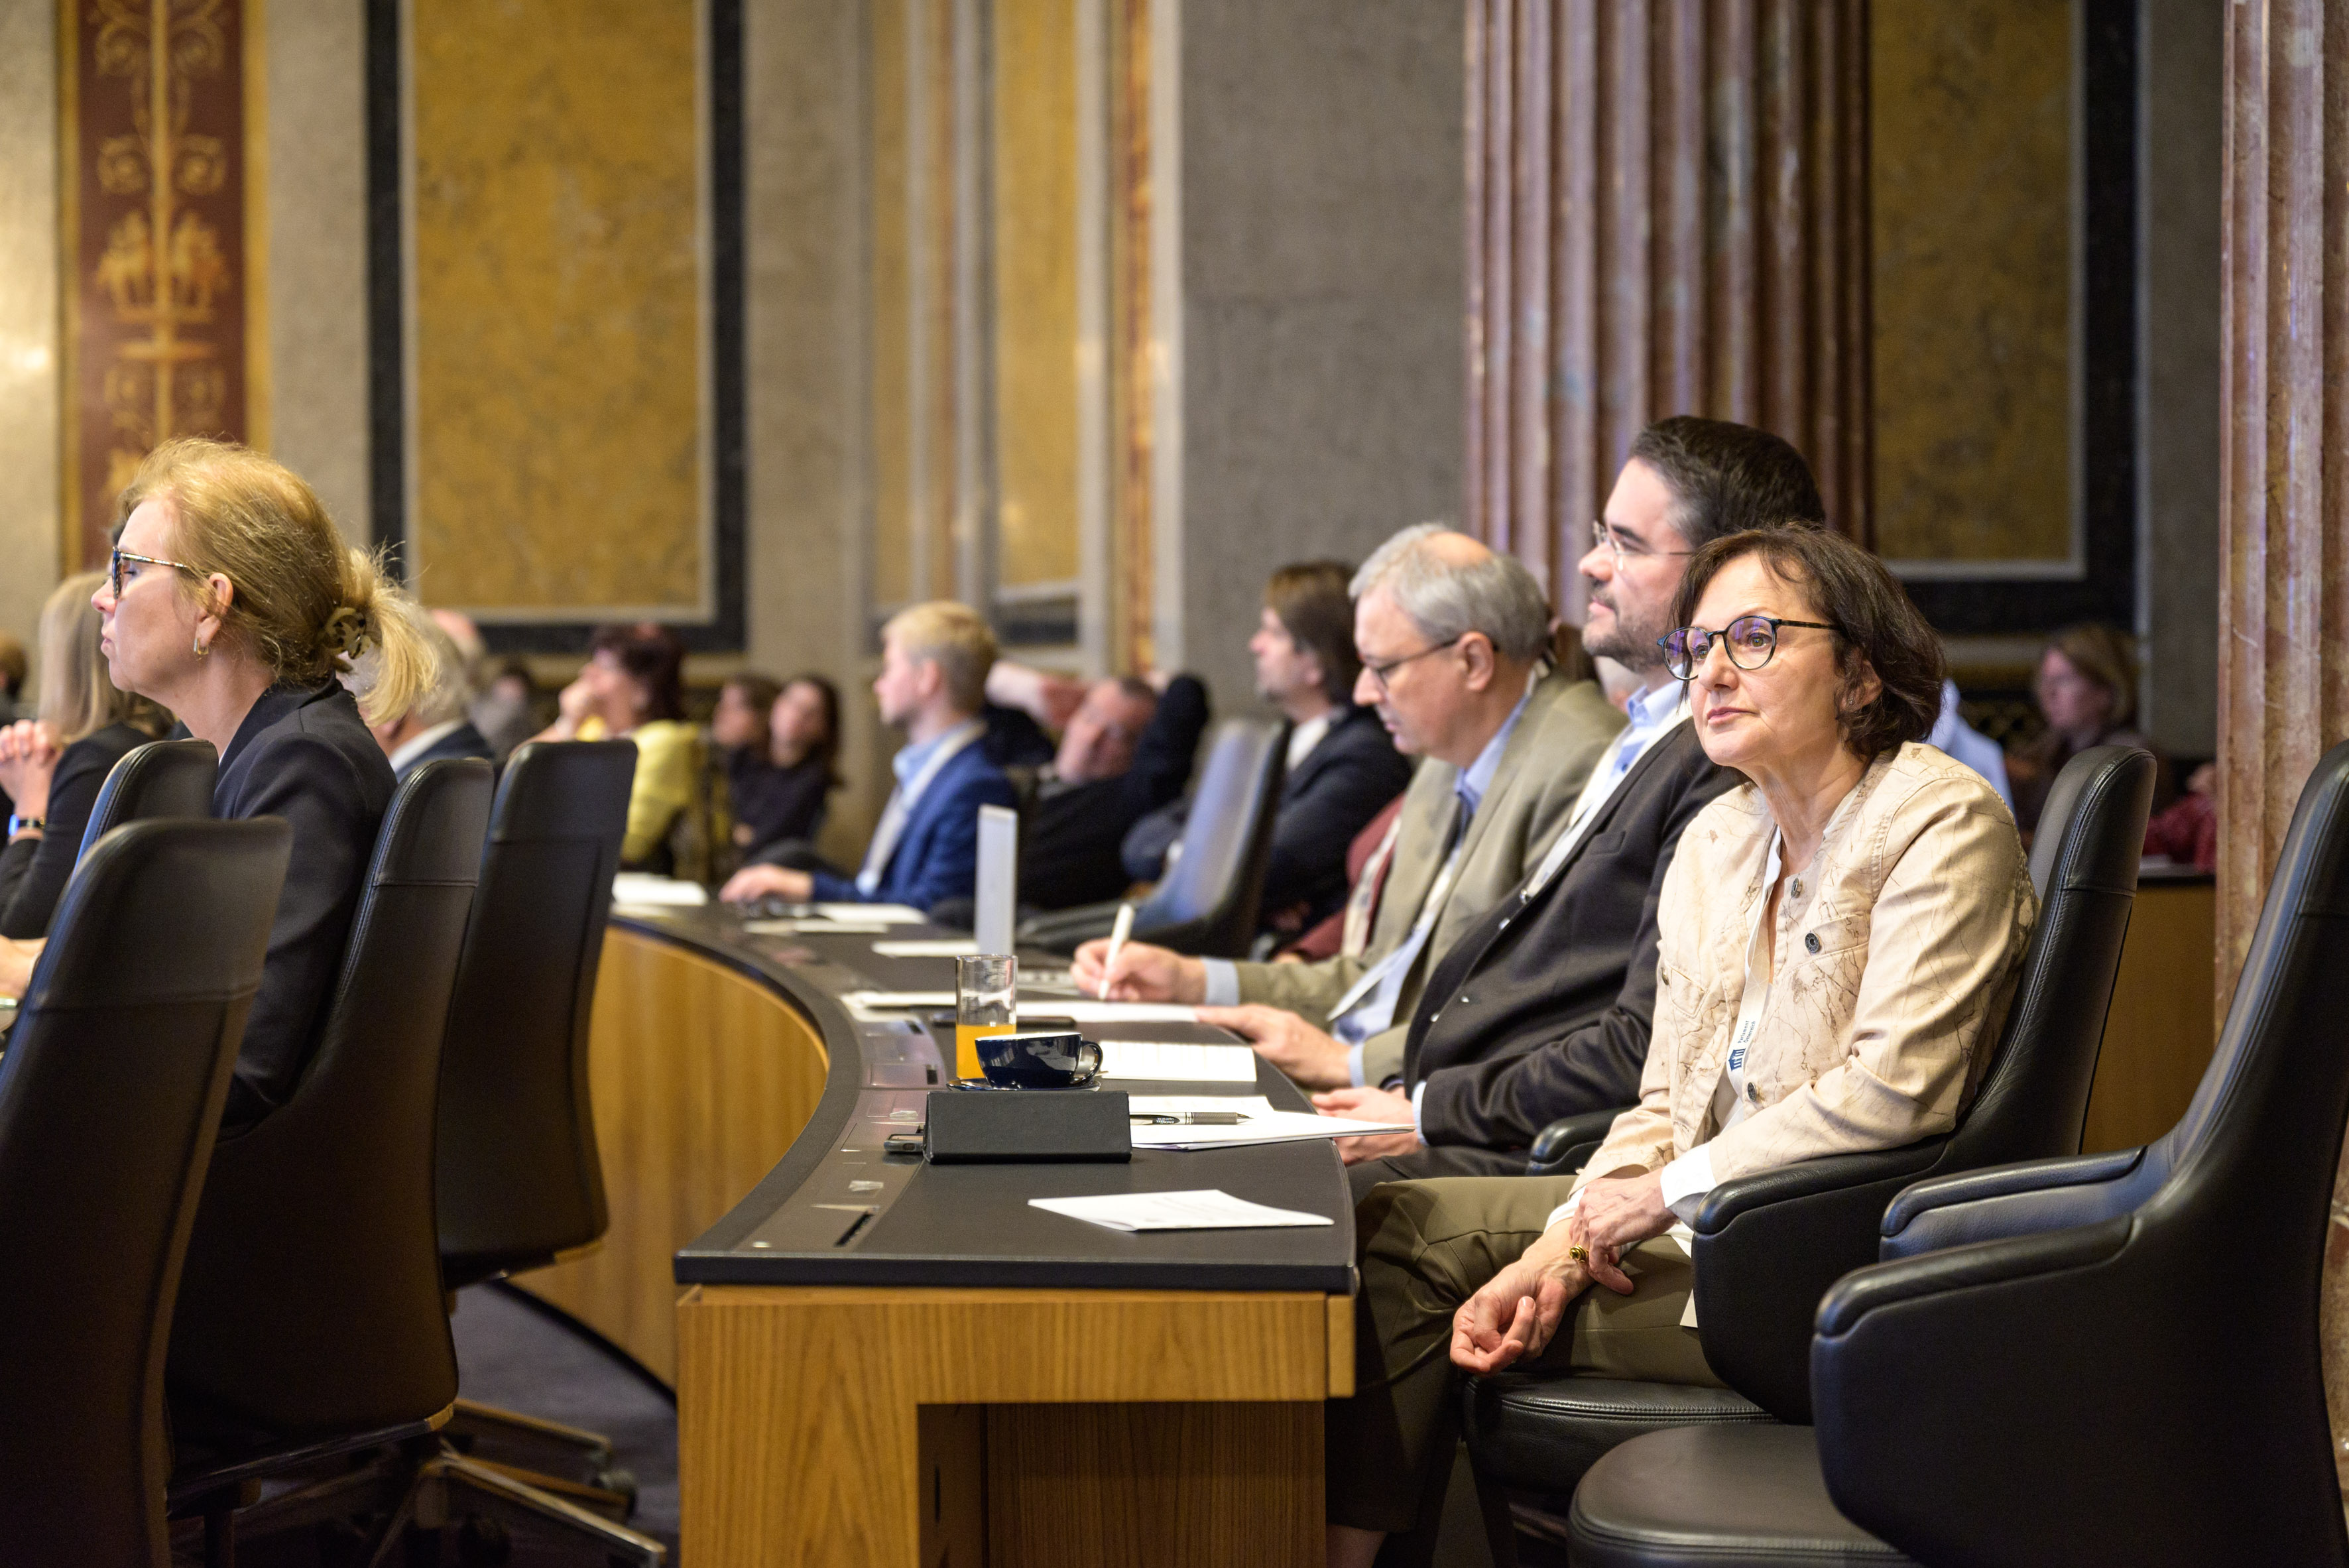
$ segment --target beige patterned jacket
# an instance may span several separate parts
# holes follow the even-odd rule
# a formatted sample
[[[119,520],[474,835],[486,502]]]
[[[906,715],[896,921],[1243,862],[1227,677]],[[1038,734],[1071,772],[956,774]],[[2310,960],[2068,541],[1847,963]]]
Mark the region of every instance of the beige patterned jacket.
[[[1582,1181],[1625,1169],[1652,1170],[1705,1142],[1715,1182],[1823,1155],[1891,1148],[1949,1130],[1980,1083],[2010,1003],[2037,904],[2015,826],[2003,802],[1977,774],[1934,748],[1909,743],[1878,758],[1832,816],[1811,866],[1785,890],[1775,924],[1776,967],[1748,1060],[1750,1114],[1723,1132],[1713,1111],[1744,990],[1745,950],[1775,824],[1758,791],[1749,784],[1713,802],[1687,828],[1660,897],[1660,961],[1654,1026],[1638,1104],[1618,1118]]]

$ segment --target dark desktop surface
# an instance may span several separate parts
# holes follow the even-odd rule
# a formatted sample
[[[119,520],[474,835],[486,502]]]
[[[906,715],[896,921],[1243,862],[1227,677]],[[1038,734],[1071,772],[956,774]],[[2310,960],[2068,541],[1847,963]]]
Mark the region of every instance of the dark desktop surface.
[[[951,1078],[951,1037],[911,1014],[859,1018],[842,998],[857,990],[952,992],[955,968],[950,957],[881,957],[874,942],[960,935],[934,926],[896,926],[882,936],[759,931],[730,910],[715,906],[614,915],[626,930],[682,946],[766,984],[811,1022],[830,1053],[828,1081],[817,1109],[788,1154],[746,1198],[675,1257],[678,1284],[1194,1290],[1350,1294],[1354,1287],[1351,1205],[1336,1146],[1328,1140],[1192,1151],[1136,1150],[1131,1162],[926,1166],[918,1156],[885,1153],[884,1139],[919,1128],[927,1094]],[[1123,1233],[1030,1206],[1029,1199],[1216,1188],[1243,1200],[1327,1216],[1329,1227]],[[1310,1110],[1309,1102],[1278,1072],[1259,1060],[1255,1086],[1118,1081],[1114,1087],[1137,1094],[1264,1094],[1278,1109]],[[1232,1037],[1197,1024],[1087,1024],[1088,1037],[1206,1042]],[[1065,962],[1038,954],[1032,973],[1022,956],[1022,1022],[1050,1014],[1053,999],[1074,995],[1025,978],[1065,970]]]

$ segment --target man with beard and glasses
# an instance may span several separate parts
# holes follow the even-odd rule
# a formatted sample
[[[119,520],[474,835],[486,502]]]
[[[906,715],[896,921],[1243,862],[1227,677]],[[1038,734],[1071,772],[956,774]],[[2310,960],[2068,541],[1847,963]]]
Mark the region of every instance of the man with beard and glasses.
[[[1806,460],[1783,438],[1737,424],[1681,416],[1652,424],[1636,438],[1579,569],[1592,585],[1582,640],[1588,652],[1628,665],[1642,683],[1628,701],[1628,723],[1587,783],[1567,826],[1535,871],[1447,950],[1422,989],[1406,1034],[1402,1088],[1338,1088],[1314,1097],[1329,1114],[1413,1123],[1416,1133],[1341,1140],[1358,1201],[1380,1182],[1521,1172],[1530,1141],[1554,1119],[1633,1103],[1647,1053],[1656,986],[1658,899],[1682,829],[1708,802],[1736,785],[1736,776],[1710,763],[1687,722],[1682,684],[1670,677],[1660,645],[1689,555],[1709,541],[1739,531],[1821,521],[1825,509]],[[1357,1234],[1379,1233],[1366,1209]]]

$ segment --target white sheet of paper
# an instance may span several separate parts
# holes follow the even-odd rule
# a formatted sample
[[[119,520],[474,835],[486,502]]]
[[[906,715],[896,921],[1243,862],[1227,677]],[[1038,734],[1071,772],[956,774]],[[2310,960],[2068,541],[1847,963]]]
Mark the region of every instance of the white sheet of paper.
[[[1169,1042],[1102,1041],[1103,1078],[1252,1084],[1257,1078],[1255,1052],[1246,1046]],[[1247,1109],[1237,1106],[1205,1109]]]
[[[622,872],[615,875],[613,895],[615,903],[637,906],[698,907],[709,903],[709,893],[699,883],[642,873]]]
[[[1133,1096],[1129,1106],[1134,1115],[1174,1114],[1188,1110],[1237,1110],[1249,1119],[1236,1125],[1133,1124],[1131,1131],[1134,1147],[1170,1150],[1195,1150],[1410,1131],[1410,1124],[1376,1123],[1305,1113],[1276,1111],[1265,1097]]]
[[[1065,1001],[1054,999],[1047,1009],[1051,1016],[1071,1018],[1081,1024],[1118,1023],[1188,1023],[1195,1021],[1195,1008],[1183,1005],[1108,1002],[1082,999]]]
[[[1032,1206],[1102,1226],[1127,1232],[1143,1231],[1323,1226],[1334,1222],[1327,1217],[1267,1206],[1238,1199],[1219,1190],[1193,1191],[1030,1200]]]
[[[924,923],[926,917],[922,912],[906,906],[888,903],[819,903],[813,906],[819,916],[845,923],[891,925]]]
[[[955,1006],[957,995],[953,990],[894,992],[864,990],[845,993],[841,999],[854,1010],[874,1011],[897,1011]]]
[[[775,935],[811,934],[878,935],[893,928],[885,923],[839,922],[820,918],[746,919],[742,927],[747,934]]]
[[[872,944],[872,950],[877,956],[895,958],[949,957],[976,955],[981,951],[976,938],[942,938],[938,939],[907,939],[877,941]]]

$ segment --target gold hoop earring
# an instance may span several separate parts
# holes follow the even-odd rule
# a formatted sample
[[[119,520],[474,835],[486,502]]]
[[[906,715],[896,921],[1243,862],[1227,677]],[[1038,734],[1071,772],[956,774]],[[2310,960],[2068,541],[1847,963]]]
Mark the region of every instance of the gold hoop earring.
[[[201,659],[209,655],[209,645],[199,638],[193,644],[193,651],[194,656]]]

